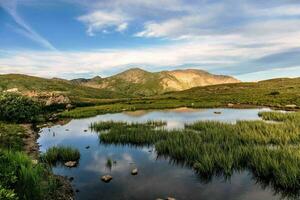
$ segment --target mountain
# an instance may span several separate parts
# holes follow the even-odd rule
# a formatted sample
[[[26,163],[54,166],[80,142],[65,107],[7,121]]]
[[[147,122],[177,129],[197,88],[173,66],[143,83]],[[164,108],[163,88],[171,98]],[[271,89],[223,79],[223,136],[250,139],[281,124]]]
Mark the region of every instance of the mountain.
[[[195,87],[228,83],[236,83],[240,81],[230,76],[217,75],[211,74],[205,71],[201,70],[192,69],[182,70],[166,71],[156,72],[152,73],[139,68],[133,68],[123,72],[110,77],[104,78],[96,77],[92,79],[80,81],[77,79],[71,81],[74,83],[90,87],[100,89],[109,89],[107,90],[123,93],[128,95],[145,96],[160,94],[165,92],[176,91],[180,91],[188,89]]]

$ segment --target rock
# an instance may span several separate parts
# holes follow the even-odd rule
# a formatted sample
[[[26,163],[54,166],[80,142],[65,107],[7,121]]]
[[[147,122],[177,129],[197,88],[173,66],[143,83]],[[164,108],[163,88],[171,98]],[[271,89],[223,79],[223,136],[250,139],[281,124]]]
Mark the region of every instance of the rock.
[[[11,93],[15,93],[19,92],[18,88],[12,88],[4,91],[5,92]]]
[[[69,131],[69,129],[65,129],[65,131]]]
[[[69,162],[66,162],[63,164],[67,167],[71,168],[76,166],[77,164],[77,162],[75,161],[67,161]]]
[[[74,177],[70,177],[69,180],[69,181],[73,181],[74,179]]]
[[[46,101],[46,106],[49,106],[55,104],[69,104],[71,102],[69,98],[61,94],[59,94],[51,93]]]
[[[214,114],[221,114],[221,112],[217,111],[215,111]]]
[[[79,191],[79,189],[76,189],[75,192],[78,193]]]
[[[101,177],[101,180],[106,183],[110,182],[113,178],[111,175],[105,175]]]
[[[229,107],[233,107],[235,105],[231,103],[228,103],[227,106]]]
[[[134,168],[131,172],[132,175],[137,175],[138,173],[138,169],[136,168]]]
[[[68,110],[73,108],[73,105],[69,104],[67,104],[66,106],[66,110],[67,108]]]
[[[171,197],[167,197],[166,200],[176,200],[176,199]]]
[[[297,108],[297,105],[291,104],[289,105],[285,105],[286,108]]]
[[[84,147],[87,149],[88,149],[91,147],[89,146]]]
[[[32,164],[35,165],[39,164],[38,163],[38,160],[34,159],[33,161],[32,159]]]
[[[89,131],[85,129],[84,132],[85,132]]]

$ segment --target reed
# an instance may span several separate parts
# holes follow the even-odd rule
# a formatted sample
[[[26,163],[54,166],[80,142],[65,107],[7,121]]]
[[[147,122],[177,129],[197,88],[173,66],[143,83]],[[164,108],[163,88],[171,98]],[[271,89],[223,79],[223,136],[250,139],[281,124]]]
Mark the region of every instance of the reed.
[[[54,147],[49,148],[45,153],[41,154],[40,158],[42,162],[49,163],[47,164],[55,165],[59,162],[76,161],[78,161],[80,158],[80,153],[78,150],[71,147],[58,146],[54,146]]]
[[[156,150],[159,155],[169,156],[170,158],[187,164],[195,169],[196,173],[207,180],[209,180],[216,175],[222,175],[229,178],[235,170],[250,170],[257,179],[282,191],[290,190],[294,191],[300,188],[300,117],[299,113],[265,112],[267,113],[260,113],[261,118],[276,121],[280,121],[283,123],[267,123],[263,121],[239,121],[235,124],[231,124],[209,121],[203,122],[203,121],[192,124],[186,124],[184,129],[180,130],[174,130],[156,129],[150,126],[145,123],[132,125],[128,124],[124,125],[120,128],[119,124],[110,123],[110,128],[107,133],[98,135],[102,143],[124,144],[145,145],[155,145]]]

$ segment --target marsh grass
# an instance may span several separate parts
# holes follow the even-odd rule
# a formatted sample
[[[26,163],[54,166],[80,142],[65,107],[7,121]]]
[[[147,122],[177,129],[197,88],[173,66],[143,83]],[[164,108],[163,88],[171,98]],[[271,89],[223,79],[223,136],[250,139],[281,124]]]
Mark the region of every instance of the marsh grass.
[[[122,127],[131,128],[153,128],[166,126],[168,124],[164,121],[162,121],[158,120],[158,121],[149,120],[146,122],[142,123],[132,122],[114,121],[101,121],[93,123],[91,123],[90,128],[95,131],[99,132],[102,131],[106,131],[112,129],[112,128],[117,129],[121,129]]]
[[[42,162],[49,163],[47,164],[55,165],[60,162],[61,163],[63,163],[69,161],[78,161],[80,158],[80,153],[78,150],[71,147],[58,146],[54,146],[54,147],[49,148],[45,153],[41,154],[40,158]]]
[[[22,138],[25,136],[25,130],[20,126],[16,124],[8,124],[0,121],[0,149],[1,149],[22,150],[23,144]]]
[[[225,177],[230,177],[235,171],[246,170],[251,171],[255,178],[264,184],[269,185],[283,193],[286,191],[299,191],[300,189],[300,117],[299,113],[264,112],[259,115],[266,120],[280,121],[283,123],[267,123],[263,121],[239,121],[235,124],[230,124],[211,121],[197,122],[193,124],[186,124],[184,129],[180,130],[172,130],[156,129],[145,124],[136,124],[134,127],[128,124],[120,128],[119,124],[110,124],[110,130],[105,134],[98,134],[101,142],[106,143],[123,144],[146,145],[154,145],[159,156],[168,156],[172,159],[183,162],[192,167],[199,176],[204,180],[208,180],[217,175],[221,175]]]
[[[1,169],[0,178],[0,183],[2,190],[8,192],[8,199],[14,199],[37,200],[43,199],[47,196],[57,188],[57,185],[53,185],[54,179],[51,175],[48,167],[42,164],[33,164],[31,159],[25,154],[21,152],[15,152],[11,151],[1,150],[0,153],[0,171]]]

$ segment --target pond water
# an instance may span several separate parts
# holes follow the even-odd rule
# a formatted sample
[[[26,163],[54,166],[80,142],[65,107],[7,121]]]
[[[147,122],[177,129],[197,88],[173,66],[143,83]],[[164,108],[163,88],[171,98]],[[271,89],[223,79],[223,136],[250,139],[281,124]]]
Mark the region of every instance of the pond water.
[[[57,125],[47,128],[42,129],[38,141],[41,146],[40,149],[43,153],[50,147],[57,145],[63,145],[75,147],[79,149],[81,154],[79,165],[75,168],[67,168],[63,166],[57,166],[53,168],[53,173],[74,178],[72,182],[73,187],[78,190],[76,193],[76,199],[89,200],[99,199],[112,200],[136,200],[134,199],[153,200],[160,198],[173,197],[179,200],[197,200],[201,199],[212,200],[219,200],[223,199],[234,200],[260,199],[264,200],[273,199],[281,199],[280,195],[275,193],[270,187],[263,187],[252,177],[251,173],[244,171],[234,173],[228,181],[221,177],[214,177],[211,181],[206,182],[197,176],[191,168],[174,163],[167,158],[157,157],[155,151],[152,146],[139,147],[115,145],[107,145],[101,144],[97,133],[91,131],[88,127],[92,122],[113,120],[117,121],[142,122],[149,120],[162,120],[167,122],[167,129],[183,128],[184,123],[190,123],[201,120],[215,120],[233,123],[237,120],[261,120],[258,116],[258,112],[266,109],[195,109],[179,108],[181,109],[139,111],[100,115],[95,117],[80,119],[74,119],[64,125]],[[110,174],[114,177],[111,182],[107,183],[101,182],[101,176]],[[108,158],[116,162],[111,168],[107,167],[106,163]],[[137,166],[139,172],[137,176],[131,176],[131,170]],[[216,114],[213,112],[221,112],[221,114]],[[87,145],[91,148],[86,149]]]

